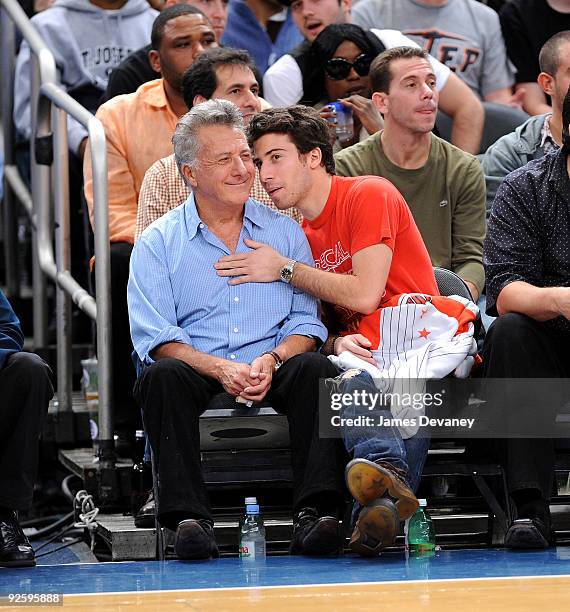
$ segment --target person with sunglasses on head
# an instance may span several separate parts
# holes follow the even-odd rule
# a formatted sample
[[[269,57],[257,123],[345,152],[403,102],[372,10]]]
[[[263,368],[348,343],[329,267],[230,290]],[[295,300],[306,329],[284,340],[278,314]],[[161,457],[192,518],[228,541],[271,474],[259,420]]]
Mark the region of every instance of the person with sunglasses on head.
[[[381,129],[383,125],[382,119],[372,103],[369,76],[370,65],[375,56],[383,51],[383,47],[376,36],[352,24],[333,24],[324,29],[311,45],[311,56],[314,67],[310,79],[306,80],[305,90],[309,96],[320,101],[313,106],[320,111],[321,116],[334,125],[337,114],[330,103],[338,101],[353,118],[353,137],[342,141],[337,138],[334,147],[336,151],[356,143]]]
[[[319,102],[319,99],[312,99],[305,90],[306,83],[310,80],[313,68],[310,51],[311,44],[326,27],[335,24],[351,23],[351,14],[352,0],[278,0],[285,5],[290,5],[292,17],[305,38],[303,42],[281,57],[269,67],[263,78],[264,97],[273,107],[285,107],[299,102],[311,106]],[[430,60],[437,79],[437,87],[440,93],[440,109],[452,119],[453,123],[451,138],[452,143],[466,151],[478,154],[484,119],[483,106],[474,93],[446,66],[432,56]],[[420,47],[415,42],[396,29],[373,29],[368,31],[378,39],[383,50],[399,46]]]

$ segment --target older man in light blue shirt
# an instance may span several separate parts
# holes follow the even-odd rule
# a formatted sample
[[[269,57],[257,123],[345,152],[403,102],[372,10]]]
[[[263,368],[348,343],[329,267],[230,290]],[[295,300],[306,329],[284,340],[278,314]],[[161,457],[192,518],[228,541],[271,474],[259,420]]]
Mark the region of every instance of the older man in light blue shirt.
[[[218,556],[211,511],[200,467],[199,417],[214,395],[225,392],[242,402],[267,400],[288,418],[291,437],[295,518],[291,552],[303,554],[329,554],[339,549],[338,515],[342,508],[344,455],[340,441],[318,438],[318,379],[337,375],[335,367],[314,349],[327,338],[327,331],[317,317],[317,300],[290,286],[288,276],[297,261],[312,264],[310,249],[301,228],[294,221],[248,198],[255,171],[238,107],[224,100],[211,100],[194,107],[179,122],[173,140],[177,164],[193,192],[187,201],[148,227],[134,246],[128,289],[129,312],[133,345],[144,367],[135,387],[135,397],[142,407],[145,426],[158,467],[159,488],[158,511],[162,524],[176,530],[175,550],[181,559],[202,559]],[[214,264],[224,255],[248,250],[244,239],[268,243],[291,259],[279,282],[232,285],[215,273]]]
[[[249,363],[267,351],[272,351],[288,336],[297,335],[325,340],[328,332],[317,317],[317,303],[315,299],[286,283],[255,283],[248,288],[244,285],[229,286],[227,280],[213,273],[213,267],[222,255],[230,254],[228,247],[200,220],[193,193],[186,202],[158,220],[144,232],[133,251],[129,287],[129,306],[132,338],[135,350],[143,363],[152,364],[151,352],[159,346],[169,342],[188,344],[198,351],[239,363]],[[249,198],[245,203],[243,215],[243,228],[239,236],[236,252],[249,251],[242,240],[267,241],[284,252],[293,260],[314,266],[308,242],[298,223]],[[152,301],[143,298],[153,295]]]

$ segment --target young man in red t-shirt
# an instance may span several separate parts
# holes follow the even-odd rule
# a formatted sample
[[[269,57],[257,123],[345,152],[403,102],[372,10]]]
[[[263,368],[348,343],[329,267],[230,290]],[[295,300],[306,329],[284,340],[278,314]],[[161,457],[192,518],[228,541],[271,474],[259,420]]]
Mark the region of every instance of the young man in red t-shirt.
[[[325,353],[338,355],[347,350],[373,364],[370,341],[358,331],[368,317],[376,317],[379,308],[395,294],[415,292],[437,295],[438,291],[429,255],[405,200],[391,183],[379,177],[336,177],[328,124],[314,111],[302,105],[284,109],[270,109],[252,118],[249,130],[250,140],[263,185],[277,207],[283,210],[296,206],[304,216],[303,228],[309,240],[316,268],[286,259],[269,246],[245,240],[252,251],[223,257],[216,266],[219,275],[235,277],[229,283],[284,281],[323,300],[331,334],[323,348]],[[419,505],[412,489],[418,484],[427,451],[428,441],[411,438],[402,442],[395,428],[385,431],[378,428],[373,437],[355,429],[343,432],[348,450],[353,452],[354,458],[347,467],[347,483],[354,498],[364,507],[359,515],[351,541],[352,549],[362,554],[375,554],[383,547],[393,543],[399,522],[414,513]]]

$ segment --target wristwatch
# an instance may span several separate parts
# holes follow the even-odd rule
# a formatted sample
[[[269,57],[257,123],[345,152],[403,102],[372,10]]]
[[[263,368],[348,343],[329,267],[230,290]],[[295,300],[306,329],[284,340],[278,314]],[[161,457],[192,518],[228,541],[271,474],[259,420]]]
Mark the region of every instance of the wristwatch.
[[[280,270],[280,280],[286,283],[290,283],[293,277],[294,267],[297,262],[294,260],[289,260]]]
[[[283,361],[278,354],[274,351],[267,351],[261,354],[264,355],[271,355],[275,361],[275,363],[274,370],[278,370],[283,364],[284,363]]]

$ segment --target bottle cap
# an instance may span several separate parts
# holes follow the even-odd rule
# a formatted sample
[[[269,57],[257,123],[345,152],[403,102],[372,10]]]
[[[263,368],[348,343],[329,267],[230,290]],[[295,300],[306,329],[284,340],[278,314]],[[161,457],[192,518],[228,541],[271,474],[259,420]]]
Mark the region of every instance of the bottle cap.
[[[256,497],[246,497],[245,500],[245,505],[257,504],[257,500]]]
[[[426,507],[427,505],[427,500],[425,499],[418,499],[420,507]]]
[[[255,504],[250,504],[252,505],[247,504],[249,505],[246,505],[246,513],[249,514],[259,514],[259,505]]]

